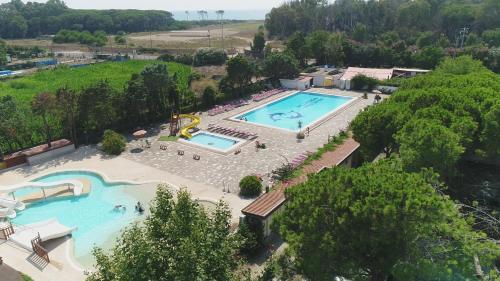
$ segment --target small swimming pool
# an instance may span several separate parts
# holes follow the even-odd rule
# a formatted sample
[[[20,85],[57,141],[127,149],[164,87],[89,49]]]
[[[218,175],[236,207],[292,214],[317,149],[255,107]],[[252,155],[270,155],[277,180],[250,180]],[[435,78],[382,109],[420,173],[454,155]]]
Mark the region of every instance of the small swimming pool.
[[[241,121],[243,120],[249,122],[264,126],[282,129],[290,131],[297,132],[302,128],[302,130],[313,125],[317,122],[350,103],[355,99],[348,97],[307,92],[298,92],[243,113],[233,117],[230,119]]]
[[[188,139],[180,139],[181,142],[185,142],[191,144],[214,150],[221,152],[227,152],[234,148],[240,144],[244,141],[241,139],[235,138],[207,132],[201,131],[193,134],[192,138]]]
[[[80,179],[89,181],[91,185],[91,192],[86,196],[64,198],[57,198],[42,200],[28,205],[26,209],[17,213],[17,217],[13,220],[13,224],[29,224],[54,218],[58,219],[60,223],[69,227],[79,227],[72,235],[74,242],[74,256],[79,263],[86,267],[91,267],[94,260],[91,254],[92,249],[97,246],[107,249],[111,248],[114,239],[123,228],[131,223],[144,217],[135,212],[134,206],[139,200],[132,196],[134,188],[139,190],[140,186],[107,183],[102,177],[95,173],[79,171],[70,171],[51,174],[34,180],[36,182],[51,182],[72,179]],[[113,208],[117,205],[124,205],[127,209],[118,211]],[[142,202],[145,207],[148,202]]]

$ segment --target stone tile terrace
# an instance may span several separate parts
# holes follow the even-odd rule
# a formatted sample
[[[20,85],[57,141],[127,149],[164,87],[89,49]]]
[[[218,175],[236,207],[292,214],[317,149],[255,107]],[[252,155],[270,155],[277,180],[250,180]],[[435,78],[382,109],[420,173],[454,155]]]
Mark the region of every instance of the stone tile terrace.
[[[211,124],[257,133],[259,137],[241,147],[241,153],[224,155],[177,142],[163,142],[157,141],[160,135],[168,135],[168,131],[163,131],[157,136],[150,138],[153,140],[151,148],[139,153],[133,153],[129,151],[140,144],[131,142],[124,157],[168,172],[196,182],[203,183],[221,190],[229,190],[233,193],[238,192],[238,184],[241,178],[247,175],[254,174],[262,175],[266,179],[266,175],[286,161],[290,161],[298,155],[307,151],[315,151],[326,143],[329,137],[338,134],[340,130],[345,129],[358,113],[367,106],[373,104],[374,95],[370,94],[367,99],[362,99],[362,93],[350,91],[343,91],[336,89],[325,89],[315,88],[308,91],[313,92],[355,97],[359,99],[337,112],[331,117],[315,128],[310,130],[310,134],[301,142],[297,141],[296,134],[282,130],[265,127],[247,123],[229,120],[230,117],[291,93],[290,91],[260,102],[252,102],[248,105],[216,116],[208,116],[205,111],[201,116],[200,130],[206,129]],[[266,149],[255,150],[255,141],[266,144]],[[185,150],[185,156],[179,156],[176,150]],[[198,161],[193,159],[193,153],[202,156]],[[167,150],[161,150],[159,145],[168,145]]]

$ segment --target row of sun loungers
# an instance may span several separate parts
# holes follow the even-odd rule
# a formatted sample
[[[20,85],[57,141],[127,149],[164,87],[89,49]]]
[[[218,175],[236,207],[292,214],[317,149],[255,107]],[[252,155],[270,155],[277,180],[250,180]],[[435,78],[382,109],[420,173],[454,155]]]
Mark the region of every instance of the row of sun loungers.
[[[213,116],[224,113],[225,112],[230,111],[238,107],[239,107],[250,104],[247,100],[243,99],[238,100],[222,106],[218,105],[208,111],[208,116]],[[254,102],[258,102],[278,94],[283,92],[286,90],[282,89],[271,89],[273,90],[263,91],[257,94],[252,95],[251,98]]]
[[[238,107],[240,107],[249,104],[249,103],[247,100],[241,99],[240,100],[234,101],[230,103],[223,106],[218,105],[208,111],[208,115],[211,116],[217,115],[225,112],[230,111]]]
[[[243,139],[252,140],[256,138],[257,138],[257,134],[239,130],[237,129],[227,128],[219,126],[212,125],[208,127],[208,131],[221,134],[235,137]]]
[[[283,92],[286,90],[280,89],[274,89],[267,91],[263,91],[257,94],[255,94],[251,96],[253,101],[256,102],[258,102],[273,96]]]

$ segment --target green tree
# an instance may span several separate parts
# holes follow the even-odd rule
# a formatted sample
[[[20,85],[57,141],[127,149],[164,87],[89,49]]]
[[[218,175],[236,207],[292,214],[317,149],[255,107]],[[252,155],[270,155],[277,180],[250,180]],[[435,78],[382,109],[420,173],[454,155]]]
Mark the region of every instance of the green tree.
[[[66,86],[57,90],[56,95],[57,110],[59,115],[60,115],[64,125],[66,128],[72,141],[77,148],[78,142],[76,124],[76,117],[78,110],[78,97],[75,91],[70,90]]]
[[[0,97],[0,145],[1,143],[0,149],[4,152],[12,152],[17,149],[23,148],[23,142],[20,140],[26,136],[24,131],[26,119],[23,113],[21,108],[16,104],[15,99],[11,96],[7,95],[7,96]]]
[[[485,149],[488,153],[488,155],[500,155],[500,102],[498,101],[492,105],[485,111],[484,116],[484,127],[481,133],[480,139]]]
[[[445,55],[443,49],[439,47],[426,47],[424,48],[413,55],[412,58],[416,66],[421,68],[428,69],[432,69],[436,67],[441,61],[443,61]]]
[[[146,66],[141,73],[142,78],[143,76],[144,85],[147,94],[146,99],[148,106],[149,112],[153,120],[159,119],[161,117],[167,116],[168,100],[169,79],[169,75],[167,67],[165,64],[153,64],[155,65]]]
[[[409,171],[418,171],[422,168],[427,168],[431,167],[437,171],[441,176],[452,176],[455,171],[455,165],[465,150],[460,141],[460,136],[444,126],[436,122],[426,119],[417,119],[406,124],[396,136],[397,141],[400,145],[399,151],[404,165]]]
[[[328,49],[327,44],[331,35],[325,31],[316,31],[307,36],[306,40],[308,49],[310,50],[311,54],[316,60],[317,64],[323,65],[328,63]]]
[[[261,30],[254,35],[254,37],[253,42],[251,48],[252,51],[256,57],[261,57],[263,56],[263,52],[266,44],[266,40],[265,39],[264,34]]]
[[[7,55],[5,42],[2,40],[0,40],[0,66],[2,66],[6,64],[7,62]]]
[[[482,36],[481,36],[484,42],[488,44],[489,46],[493,46],[500,47],[500,28],[496,28],[496,29],[489,30],[485,30],[482,34]]]
[[[352,121],[351,126],[355,140],[362,144],[361,149],[364,158],[369,161],[382,152],[388,157],[397,149],[398,145],[393,135],[400,130],[408,118],[407,112],[401,107],[388,102],[383,102],[382,104],[370,107],[366,110],[362,112]]]
[[[302,66],[306,65],[305,64],[308,53],[308,51],[306,43],[306,38],[303,32],[295,32],[295,33],[291,35],[286,43],[286,51],[294,55]]]
[[[418,47],[418,48],[422,49],[422,48],[434,45],[435,40],[434,35],[434,33],[429,31],[428,31],[420,33],[417,39],[416,43]]]
[[[299,74],[299,64],[297,60],[291,54],[284,52],[280,53],[274,53],[265,58],[263,69],[264,74],[270,78],[274,81],[278,81],[280,79],[291,79],[296,78]]]
[[[148,112],[149,114],[148,101],[147,90],[144,84],[144,80],[142,76],[137,74],[133,74],[131,78],[128,82],[126,88],[124,92],[122,102],[123,100],[122,111],[124,114],[124,119],[129,127],[130,127],[136,124],[146,124],[148,121]]]
[[[31,107],[34,114],[41,117],[44,125],[45,130],[46,142],[49,148],[53,145],[51,143],[52,141],[52,131],[51,133],[52,128],[49,119],[55,111],[56,107],[56,103],[55,96],[49,93],[44,92],[40,93],[34,97],[31,103]]]
[[[382,160],[375,163],[366,164],[360,168],[352,169],[341,167],[326,170],[309,178],[307,182],[287,190],[286,195],[289,199],[283,212],[279,214],[276,220],[280,233],[289,246],[299,272],[311,280],[330,280],[337,275],[352,280],[364,280],[383,281],[391,279],[398,280],[452,280],[455,273],[468,278],[474,278],[474,255],[477,255],[485,266],[492,264],[494,258],[499,252],[498,246],[483,239],[484,235],[473,230],[471,225],[464,219],[453,202],[435,190],[435,185],[439,186],[434,175],[428,171],[417,173],[409,173],[404,171],[401,164],[395,160]]]
[[[78,96],[78,107],[77,128],[85,137],[86,143],[99,141],[99,140],[106,129],[110,128],[117,120],[118,113],[115,107],[117,95],[107,81],[101,81],[82,90]]]
[[[203,92],[202,97],[202,104],[204,108],[210,108],[214,106],[216,101],[216,90],[211,86],[207,86]]]
[[[229,60],[226,68],[227,74],[221,82],[221,89],[226,90],[232,92],[236,91],[241,92],[242,89],[246,87],[251,83],[251,79],[256,75],[257,69],[255,63],[246,57],[241,55],[237,55],[237,56]]]
[[[360,42],[365,42],[368,38],[369,35],[368,32],[366,25],[365,25],[361,23],[357,23],[354,28],[352,36],[353,39]]]
[[[185,190],[179,192],[176,199],[166,186],[160,185],[150,209],[151,215],[144,220],[144,225],[136,224],[126,229],[117,240],[117,244],[108,256],[100,248],[94,251],[97,261],[96,271],[90,274],[87,280],[91,281],[124,280],[222,280],[233,280],[235,269],[239,262],[237,254],[241,241],[238,235],[234,234],[230,231],[230,212],[227,206],[221,201],[211,214],[207,214],[204,208]]]

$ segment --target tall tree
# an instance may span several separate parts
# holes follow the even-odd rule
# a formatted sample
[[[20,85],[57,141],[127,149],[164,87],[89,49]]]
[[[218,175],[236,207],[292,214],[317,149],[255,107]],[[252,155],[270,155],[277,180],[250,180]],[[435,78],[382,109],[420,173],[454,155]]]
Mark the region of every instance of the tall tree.
[[[262,57],[263,53],[266,43],[265,39],[264,34],[261,30],[254,35],[254,37],[253,42],[251,47],[252,51],[256,57]]]
[[[84,89],[81,92],[78,96],[78,129],[85,137],[87,143],[92,142],[97,142],[103,134],[105,130],[111,127],[117,120],[117,108],[114,107],[116,94],[107,81],[101,81]]]
[[[220,202],[212,213],[208,214],[198,202],[192,199],[190,194],[185,189],[179,192],[176,199],[166,186],[159,186],[154,200],[151,205],[151,215],[144,220],[144,225],[136,224],[126,229],[117,240],[117,244],[112,250],[110,254],[106,254],[100,249],[93,250],[97,260],[96,271],[89,275],[87,281],[130,280],[177,280],[181,281],[198,280],[217,280],[224,281],[235,280],[234,272],[239,260],[237,250],[241,242],[239,237],[230,231],[230,211],[224,203]]]
[[[332,280],[336,276],[352,280],[370,280],[375,281],[398,280],[451,280],[456,274],[468,278],[474,278],[475,274],[474,255],[478,256],[484,266],[490,266],[500,251],[499,246],[485,239],[482,233],[474,231],[469,223],[463,218],[454,202],[436,191],[435,187],[439,186],[435,176],[427,171],[420,173],[406,173],[397,160],[384,160],[368,164],[356,169],[349,169],[341,167],[326,170],[309,178],[306,183],[287,190],[288,201],[283,212],[279,214],[277,221],[281,235],[289,245],[300,273],[311,280]]]
[[[76,125],[76,117],[78,109],[78,97],[75,91],[71,90],[65,87],[59,89],[56,93],[56,97],[59,115],[61,116],[64,123],[72,141],[76,148],[78,145],[78,141]]]
[[[274,53],[270,55],[265,59],[263,68],[264,74],[270,78],[274,81],[278,81],[280,79],[291,79],[296,78],[299,74],[299,64],[293,55],[285,52],[283,53]]]
[[[56,101],[55,96],[46,92],[37,94],[32,101],[31,106],[33,113],[41,117],[45,128],[46,140],[49,149],[52,145],[51,124],[48,119],[52,117],[51,115],[55,112],[56,106]]]
[[[153,64],[155,65],[146,66],[141,73],[144,81],[144,85],[147,91],[147,101],[150,114],[153,119],[156,119],[167,116],[168,100],[169,76],[168,70],[166,64]]]
[[[257,71],[255,63],[248,58],[241,55],[237,55],[237,56],[229,60],[226,68],[227,74],[221,82],[221,87],[223,90],[227,90],[231,92],[238,90],[238,92],[250,84],[251,80],[256,74]]]
[[[291,53],[296,57],[300,64],[301,65],[305,65],[306,59],[308,55],[308,51],[306,43],[306,38],[303,32],[296,32],[295,33],[291,35],[286,43],[286,51],[290,52]]]

